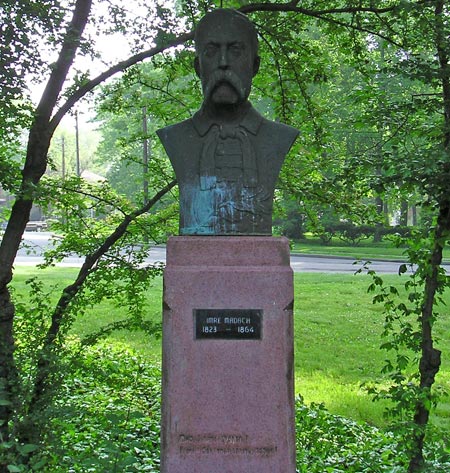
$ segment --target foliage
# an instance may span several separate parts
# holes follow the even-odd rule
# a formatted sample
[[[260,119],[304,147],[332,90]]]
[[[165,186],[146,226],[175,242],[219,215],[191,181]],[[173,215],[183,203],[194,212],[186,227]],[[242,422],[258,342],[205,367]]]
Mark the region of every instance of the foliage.
[[[32,110],[29,95],[26,91],[27,81],[43,67],[44,63],[42,44],[38,44],[43,36],[52,35],[61,25],[64,16],[56,0],[45,0],[38,3],[29,0],[17,1],[6,0],[1,3],[0,14],[0,32],[2,39],[1,50],[0,80],[2,91],[0,98],[0,133],[1,141],[8,141],[15,138],[22,128],[30,124]]]
[[[160,367],[137,355],[119,344],[101,343],[95,346],[81,349],[80,345],[73,341],[66,353],[64,378],[58,388],[58,400],[53,407],[46,412],[45,447],[34,459],[33,470],[51,473],[73,472],[81,473],[105,471],[118,472],[159,471],[160,412]],[[299,397],[296,402],[297,471],[308,473],[360,473],[405,472],[406,457],[402,453],[401,443],[393,433],[330,414],[321,404],[308,406]],[[427,451],[430,473],[446,472],[450,464],[450,460],[437,430]],[[11,464],[10,471],[26,471],[19,463]]]
[[[297,437],[297,456],[298,472],[311,473],[337,472],[348,473],[369,473],[394,471],[399,472],[404,471],[405,457],[400,454],[401,450],[394,435],[389,432],[384,432],[368,425],[361,425],[342,417],[330,415],[322,404],[308,406],[297,400],[296,413]]]
[[[297,472],[302,473],[382,473],[402,473],[406,471],[407,459],[400,439],[393,432],[380,430],[367,424],[360,424],[339,416],[331,415],[322,404],[307,406],[298,398],[296,408],[297,446]],[[438,436],[439,432],[435,432],[435,436],[429,446],[428,455],[429,466],[423,471],[431,473],[444,472],[450,467],[450,458]]]
[[[30,306],[18,300],[16,304],[17,317],[16,332],[18,339],[16,350],[16,358],[19,368],[20,383],[17,387],[15,402],[16,417],[12,420],[16,437],[23,440],[19,443],[11,442],[2,446],[9,446],[9,457],[19,463],[28,464],[34,468],[42,462],[42,443],[46,443],[45,436],[54,431],[53,427],[45,434],[48,420],[53,414],[54,404],[46,400],[61,395],[60,386],[73,370],[79,369],[77,360],[83,347],[90,346],[114,330],[125,329],[130,331],[143,330],[148,334],[158,334],[161,327],[145,319],[146,305],[143,294],[148,288],[149,280],[160,274],[160,268],[146,268],[131,270],[132,264],[130,260],[131,269],[118,265],[114,268],[104,264],[99,265],[73,301],[60,322],[61,326],[57,334],[56,346],[48,345],[49,335],[56,319],[50,317],[54,300],[53,294],[62,288],[58,284],[44,290],[41,282],[35,276],[28,281],[30,296]],[[82,340],[72,349],[77,353],[70,354],[71,349],[67,342],[67,335],[75,317],[79,317],[88,309],[106,298],[115,302],[122,312],[122,320],[110,323]],[[36,387],[42,373],[43,359],[51,373],[46,373],[45,390],[37,400],[35,397]],[[61,405],[61,412],[65,410],[66,405],[64,400]],[[96,357],[95,361],[101,364],[105,362]],[[141,375],[139,371],[134,373],[138,379]],[[126,363],[132,370],[131,362]],[[83,378],[82,385],[88,382]],[[18,455],[14,456],[14,447]],[[70,411],[71,415],[76,411]]]
[[[437,306],[445,304],[442,294],[450,287],[450,279],[446,274],[444,269],[440,268],[437,278],[436,293],[432,303],[431,318],[427,318],[423,308],[427,305],[427,294],[424,287],[433,270],[430,257],[433,251],[433,238],[416,231],[409,240],[398,236],[397,245],[407,246],[408,264],[402,264],[399,269],[399,274],[409,273],[404,284],[404,291],[400,292],[397,287],[385,284],[383,278],[369,268],[368,273],[373,279],[367,290],[376,294],[372,301],[383,305],[385,318],[382,336],[384,340],[380,348],[389,352],[391,356],[387,358],[382,372],[390,377],[389,386],[369,386],[369,392],[374,395],[374,400],[387,399],[393,403],[385,413],[399,422],[399,435],[403,436],[411,458],[416,454],[418,436],[425,436],[426,425],[417,423],[417,415],[423,405],[428,412],[437,405],[439,399],[448,394],[441,388],[432,388],[434,379],[440,368],[440,351],[434,348],[431,329],[438,317]],[[431,354],[431,361],[426,359],[429,350]]]
[[[57,401],[42,413],[46,420],[43,427],[45,445],[31,461],[31,471],[56,472],[94,472],[103,471],[113,472],[158,471],[159,457],[160,377],[159,368],[137,356],[123,347],[103,344],[88,348],[72,342],[65,355],[64,376],[59,383]],[[20,461],[10,464],[10,471],[30,471]],[[24,447],[17,446],[18,450],[24,451]]]
[[[112,187],[132,201],[138,203],[143,201],[144,181],[151,192],[155,192],[173,178],[173,171],[165,153],[155,136],[155,131],[164,125],[168,119],[176,121],[184,111],[184,115],[188,115],[188,109],[176,100],[177,96],[188,97],[192,96],[192,89],[179,86],[182,79],[174,82],[170,70],[163,72],[155,68],[157,61],[153,61],[153,67],[145,66],[132,68],[121,78],[102,88],[97,103],[97,119],[102,138],[96,153],[97,161],[108,167],[107,177]],[[148,162],[145,171],[143,161],[143,139],[148,143]],[[166,59],[163,65],[169,69],[174,59]],[[170,104],[176,102],[175,106]],[[165,96],[165,100],[160,99]]]
[[[291,239],[296,239],[296,240],[304,238],[306,214],[302,212],[301,205],[293,198],[289,199],[284,199],[281,201],[275,201],[275,210],[273,218],[273,222],[275,229],[275,233],[283,235]]]
[[[393,226],[361,225],[357,225],[350,221],[343,221],[341,222],[325,224],[319,235],[324,244],[330,244],[333,238],[336,237],[342,241],[354,246],[358,246],[361,242],[370,238],[381,241],[383,237],[388,236],[390,238],[398,236],[404,237],[410,234],[411,230],[409,227]]]
[[[61,184],[59,180],[44,179],[40,186],[42,204],[52,205],[55,212],[60,211],[62,219],[54,224],[60,237],[53,249],[47,252],[43,268],[50,266],[70,254],[84,255],[86,259],[74,283],[64,288],[60,286],[45,290],[36,276],[29,280],[29,301],[15,300],[15,320],[17,376],[15,385],[14,412],[10,422],[13,440],[6,444],[16,448],[18,464],[33,466],[38,462],[47,420],[46,410],[52,407],[52,400],[57,393],[55,389],[62,381],[68,360],[66,352],[68,333],[75,319],[106,299],[122,309],[122,319],[108,323],[81,341],[83,345],[91,345],[115,330],[126,329],[131,331],[142,330],[152,334],[159,333],[160,326],[145,319],[146,309],[145,293],[153,279],[161,274],[161,266],[148,266],[144,262],[150,247],[143,243],[136,245],[137,240],[143,242],[149,228],[157,227],[157,222],[165,219],[164,212],[140,218],[142,214],[160,200],[160,196],[153,198],[143,210],[136,212],[127,200],[120,197],[105,183],[100,186],[91,186],[75,178]],[[56,302],[54,296],[59,290],[61,295]],[[45,185],[53,191],[44,190]],[[10,451],[8,455],[14,457],[14,453]]]
[[[62,388],[64,402],[57,402],[53,410],[50,425],[48,443],[56,449],[41,454],[52,460],[46,467],[48,471],[108,471],[113,472],[156,471],[159,463],[160,374],[160,369],[119,346],[112,348],[104,344],[87,350],[74,347],[71,355],[70,370]]]

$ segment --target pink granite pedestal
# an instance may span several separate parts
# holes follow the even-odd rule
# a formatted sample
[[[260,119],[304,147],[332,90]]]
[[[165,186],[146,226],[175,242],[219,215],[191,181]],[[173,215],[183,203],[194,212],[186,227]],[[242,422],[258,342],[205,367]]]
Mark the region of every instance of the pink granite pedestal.
[[[163,386],[161,473],[295,473],[294,395],[293,390],[293,277],[289,262],[289,248],[287,239],[268,237],[172,237],[167,244],[167,263],[164,276],[163,350]]]

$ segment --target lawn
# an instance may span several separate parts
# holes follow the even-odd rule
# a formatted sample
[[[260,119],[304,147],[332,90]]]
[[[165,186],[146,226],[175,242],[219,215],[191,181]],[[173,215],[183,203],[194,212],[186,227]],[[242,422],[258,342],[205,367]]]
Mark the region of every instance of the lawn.
[[[376,425],[383,425],[383,406],[379,403],[373,403],[368,395],[360,387],[361,383],[380,379],[380,371],[387,353],[379,349],[383,320],[382,307],[372,303],[372,295],[367,293],[367,287],[370,281],[367,275],[318,274],[306,274],[296,273],[295,278],[296,309],[295,314],[295,346],[296,390],[302,394],[307,402],[323,402],[330,411],[357,420],[363,420]],[[435,325],[435,332],[439,340],[437,346],[443,353],[442,366],[437,378],[438,383],[450,390],[450,318],[447,310]],[[437,424],[450,428],[450,403],[442,403],[435,414],[434,420]],[[400,284],[404,277],[393,275],[384,277],[385,281],[394,285]],[[447,301],[450,305],[450,294],[447,293]]]
[[[364,382],[378,380],[386,353],[379,349],[383,318],[381,307],[372,304],[372,297],[366,290],[371,280],[365,275],[319,274],[297,273],[295,277],[295,382],[296,392],[302,395],[307,403],[324,403],[330,412],[343,415],[352,419],[381,426],[385,424],[382,404],[373,402],[360,386]],[[81,339],[106,324],[124,317],[124,310],[108,302],[104,302],[76,320],[70,334]],[[114,344],[119,342],[128,346],[152,361],[160,362],[161,342],[159,338],[138,332],[119,331],[110,336],[108,342]],[[443,352],[441,369],[436,382],[450,390],[450,319],[447,308],[435,326],[439,349]],[[61,288],[72,281],[77,270],[73,268],[52,268],[41,273],[47,287],[54,286]],[[160,323],[161,314],[162,280],[158,277],[148,291],[147,310],[149,319]],[[15,274],[14,285],[18,297],[28,291],[24,281],[31,276],[36,275],[36,268],[18,267]],[[433,422],[450,430],[450,402],[442,402],[433,416]],[[389,284],[400,284],[403,279],[399,276],[385,276]],[[450,294],[446,293],[446,300],[450,306]],[[59,293],[54,287],[51,292],[55,296]]]

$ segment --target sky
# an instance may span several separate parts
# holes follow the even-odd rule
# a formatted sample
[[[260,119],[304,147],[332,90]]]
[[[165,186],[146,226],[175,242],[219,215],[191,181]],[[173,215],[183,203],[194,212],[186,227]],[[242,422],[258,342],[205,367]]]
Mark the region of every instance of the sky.
[[[86,34],[95,39],[96,49],[100,54],[100,58],[91,60],[87,58],[78,56],[72,69],[78,68],[82,70],[88,69],[91,78],[95,77],[99,74],[107,70],[109,66],[128,58],[133,54],[129,42],[123,33],[99,34],[89,23],[86,29]],[[79,123],[80,128],[92,128],[93,126],[90,122],[94,115],[91,105],[85,100],[78,103],[72,111],[78,110]],[[47,75],[43,75],[44,81],[38,84],[32,83],[30,87],[31,99],[36,106],[40,99],[46,84]],[[106,6],[107,2],[104,0],[100,0],[94,3],[93,15],[106,14]],[[61,127],[75,127],[75,122],[74,113],[65,115],[61,123]],[[49,63],[53,62],[58,58],[59,50],[47,51]],[[133,9],[136,4],[131,0],[129,1],[127,6],[132,14],[139,14],[138,10]],[[168,0],[168,4],[173,4],[173,0]]]

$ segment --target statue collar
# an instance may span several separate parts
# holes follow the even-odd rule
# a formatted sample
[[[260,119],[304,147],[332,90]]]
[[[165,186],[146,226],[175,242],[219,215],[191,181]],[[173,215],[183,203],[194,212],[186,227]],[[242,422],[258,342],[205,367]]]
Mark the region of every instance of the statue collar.
[[[253,107],[249,102],[249,107],[246,113],[239,124],[239,126],[244,128],[253,135],[257,134],[263,118]],[[213,125],[217,125],[206,113],[202,106],[200,110],[193,115],[192,120],[194,127],[199,135],[202,136],[206,135],[207,133]]]

